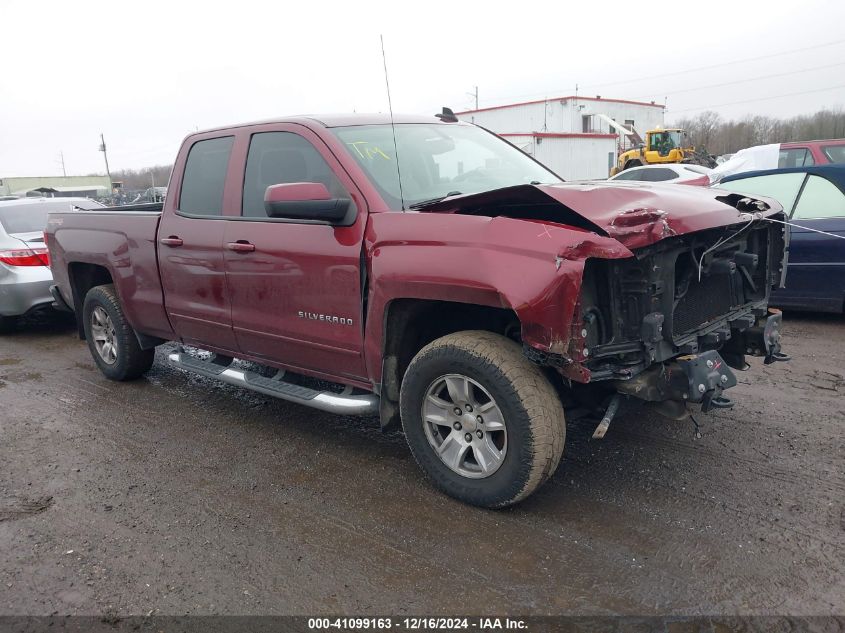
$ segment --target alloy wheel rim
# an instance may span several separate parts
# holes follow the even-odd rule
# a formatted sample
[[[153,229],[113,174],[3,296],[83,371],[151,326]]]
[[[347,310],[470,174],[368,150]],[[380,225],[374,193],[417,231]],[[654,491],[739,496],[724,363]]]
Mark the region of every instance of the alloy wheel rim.
[[[446,374],[434,380],[427,389],[422,406],[421,416],[427,440],[443,463],[453,471],[464,477],[478,479],[489,477],[501,467],[507,452],[507,430],[503,413],[490,393],[476,381],[462,374]]]
[[[103,361],[110,365],[115,363],[117,359],[116,337],[114,325],[108,313],[101,307],[97,305],[92,312],[91,317],[91,333],[95,348],[98,354]]]

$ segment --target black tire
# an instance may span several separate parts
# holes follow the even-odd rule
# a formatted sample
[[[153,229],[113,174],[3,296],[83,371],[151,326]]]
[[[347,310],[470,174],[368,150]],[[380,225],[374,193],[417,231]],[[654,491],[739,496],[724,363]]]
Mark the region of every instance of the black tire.
[[[85,296],[82,313],[83,322],[87,343],[92,356],[99,369],[107,378],[117,381],[125,381],[137,378],[149,370],[154,360],[155,349],[141,349],[134,331],[126,319],[112,284],[92,287]],[[97,350],[92,332],[92,315],[97,307],[104,309],[112,323],[114,331],[114,346],[116,357],[113,363],[107,363]]]
[[[5,334],[11,333],[16,329],[17,321],[18,321],[17,317],[4,316],[0,316],[0,335]]]
[[[519,344],[503,336],[485,331],[465,331],[444,336],[424,347],[411,362],[403,378],[400,395],[401,416],[404,432],[414,458],[436,487],[452,497],[473,505],[490,508],[502,508],[523,500],[532,493],[554,473],[562,456],[565,437],[565,424],[563,408],[557,393],[540,368],[526,358]],[[495,401],[503,415],[507,431],[507,450],[498,470],[483,478],[472,478],[459,474],[442,461],[427,437],[421,408],[431,385],[446,374],[457,374],[468,377],[484,388]]]

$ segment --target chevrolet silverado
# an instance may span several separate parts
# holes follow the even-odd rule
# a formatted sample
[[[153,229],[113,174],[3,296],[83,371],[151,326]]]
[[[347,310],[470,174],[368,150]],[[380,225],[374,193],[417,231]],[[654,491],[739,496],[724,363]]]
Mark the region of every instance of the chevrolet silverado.
[[[417,463],[437,487],[462,501],[486,507],[503,507],[525,498],[553,474],[563,454],[566,411],[597,411],[595,437],[602,437],[621,403],[644,403],[676,421],[732,402],[722,392],[737,383],[732,369],[747,370],[746,354],[785,361],[779,342],[780,314],[767,308],[770,290],[783,282],[786,240],[781,206],[769,199],[695,187],[625,182],[567,183],[508,142],[445,111],[436,117],[353,115],[289,118],[209,130],[188,135],[179,151],[163,204],[50,214],[46,236],[56,286],[52,290],[57,305],[73,311],[96,364],[110,380],[136,379],[152,366],[156,345],[175,340],[167,360],[187,371],[322,410],[343,414],[378,415],[384,429],[402,428]]]

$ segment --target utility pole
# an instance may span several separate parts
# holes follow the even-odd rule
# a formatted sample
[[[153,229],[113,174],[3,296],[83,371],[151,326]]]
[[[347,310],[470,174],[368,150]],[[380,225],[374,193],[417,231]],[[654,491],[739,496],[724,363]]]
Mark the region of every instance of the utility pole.
[[[113,191],[113,186],[107,156],[107,150],[106,145],[104,139],[103,133],[101,133],[101,144],[98,151],[103,151],[107,175],[109,182],[109,195],[111,195]]]
[[[475,88],[474,92],[468,92],[467,94],[472,97],[474,98],[475,108],[475,110],[478,110],[479,105],[478,94],[478,86],[475,86]]]
[[[62,166],[63,174],[64,177],[67,177],[65,163],[63,153],[63,151],[60,151],[60,161]]]

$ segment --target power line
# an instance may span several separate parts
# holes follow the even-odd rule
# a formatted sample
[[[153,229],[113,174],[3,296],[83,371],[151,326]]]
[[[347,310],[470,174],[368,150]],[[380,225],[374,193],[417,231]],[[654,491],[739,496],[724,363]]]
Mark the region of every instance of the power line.
[[[660,78],[680,75],[706,70],[766,59],[831,46],[845,42],[845,40],[839,40],[831,42],[775,53],[749,58],[688,69],[669,73],[665,73],[616,82],[589,85],[585,88],[592,88],[619,85]]]
[[[812,90],[805,90],[797,92],[775,95],[732,102],[702,106],[691,108],[671,111],[670,114],[675,114],[711,108],[715,108],[767,100],[793,96],[797,96],[845,88],[845,84],[833,86]]]
[[[673,91],[665,92],[664,95],[673,95],[700,90],[710,89],[718,87],[748,83],[749,82],[803,73],[818,70],[831,68],[845,65],[845,62],[837,62],[837,63],[798,70],[746,78],[739,80],[707,85]],[[652,95],[640,95],[632,99],[641,99],[650,98]]]
[[[624,80],[616,82],[608,82],[583,86],[579,86],[578,90],[627,84],[673,76],[684,75],[690,73],[718,68],[767,59],[832,46],[839,44],[845,43],[845,39],[821,44],[778,52],[765,55],[741,59],[678,71]],[[515,99],[540,96],[543,93],[535,92],[533,93],[525,93],[518,95],[508,95],[499,98],[511,99]]]

